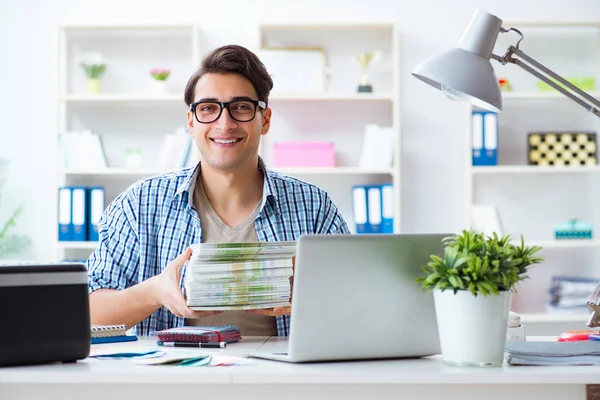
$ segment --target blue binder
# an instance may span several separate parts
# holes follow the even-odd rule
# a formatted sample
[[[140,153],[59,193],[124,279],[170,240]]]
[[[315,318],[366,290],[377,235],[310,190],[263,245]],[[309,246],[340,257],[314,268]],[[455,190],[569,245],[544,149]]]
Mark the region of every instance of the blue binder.
[[[72,236],[71,240],[76,241],[86,241],[87,239],[86,219],[87,213],[87,204],[86,200],[87,188],[82,186],[71,186],[71,206],[72,210],[71,214],[72,230]]]
[[[382,233],[394,233],[394,199],[393,184],[381,184],[381,203],[382,225]]]
[[[58,192],[58,241],[71,241],[73,236],[71,219],[72,217],[71,194],[71,188],[67,187],[59,187]]]
[[[105,207],[105,192],[104,187],[98,186],[88,188],[87,209],[87,240],[92,241],[99,241],[98,232],[98,224]]]
[[[367,201],[369,232],[375,234],[382,233],[383,226],[382,223],[382,194],[380,185],[371,185],[367,187]]]
[[[490,166],[498,164],[498,117],[497,113],[484,111],[472,111],[472,166]]]
[[[352,189],[352,193],[353,217],[356,229],[356,233],[360,234],[369,233],[370,229],[368,224],[367,213],[367,191],[365,186],[359,185],[355,185]]]

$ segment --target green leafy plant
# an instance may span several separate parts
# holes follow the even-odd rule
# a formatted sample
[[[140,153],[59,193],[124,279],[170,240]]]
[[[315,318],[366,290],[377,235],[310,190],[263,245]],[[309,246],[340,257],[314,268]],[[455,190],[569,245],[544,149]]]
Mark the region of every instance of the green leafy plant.
[[[17,218],[23,209],[20,206],[9,218],[0,230],[0,258],[3,258],[7,256],[18,252],[30,244],[30,240],[27,237],[10,233],[11,228],[15,227]]]
[[[106,64],[103,60],[102,55],[98,53],[94,53],[86,56],[84,60],[80,63],[89,79],[100,79],[104,74],[106,70]]]
[[[543,258],[536,255],[542,248],[538,246],[525,246],[523,237],[518,245],[513,243],[510,235],[498,236],[495,232],[491,237],[474,230],[464,230],[459,234],[442,239],[445,246],[444,255],[431,255],[428,264],[421,267],[426,274],[416,280],[422,284],[423,291],[442,290],[453,290],[455,294],[460,290],[467,290],[475,296],[479,294],[486,296],[492,294],[497,294],[501,291],[514,290],[515,284],[527,278],[526,272],[529,266],[542,262]]]

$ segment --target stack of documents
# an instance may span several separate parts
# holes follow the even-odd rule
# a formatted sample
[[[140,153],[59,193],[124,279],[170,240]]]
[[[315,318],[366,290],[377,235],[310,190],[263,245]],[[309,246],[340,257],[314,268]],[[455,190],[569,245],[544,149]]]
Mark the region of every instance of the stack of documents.
[[[290,306],[290,278],[293,274],[293,259],[296,249],[296,242],[258,242],[256,243],[240,243],[198,244],[192,246],[192,255],[187,265],[184,283],[185,294],[188,307],[194,310],[241,310]]]
[[[524,342],[507,342],[505,350],[507,354],[507,362],[512,365],[537,365],[541,366],[552,365],[600,365],[600,342],[596,341],[556,342],[535,342],[528,341]]]

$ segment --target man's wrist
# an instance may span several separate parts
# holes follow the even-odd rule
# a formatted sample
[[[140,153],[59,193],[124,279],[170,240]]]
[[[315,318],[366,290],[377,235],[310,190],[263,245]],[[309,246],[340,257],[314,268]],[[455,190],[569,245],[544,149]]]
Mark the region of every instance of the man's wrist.
[[[160,290],[160,281],[159,276],[161,275],[157,275],[148,279],[143,283],[146,287],[145,286],[146,297],[148,304],[152,306],[156,310],[162,307],[162,303],[159,296]]]

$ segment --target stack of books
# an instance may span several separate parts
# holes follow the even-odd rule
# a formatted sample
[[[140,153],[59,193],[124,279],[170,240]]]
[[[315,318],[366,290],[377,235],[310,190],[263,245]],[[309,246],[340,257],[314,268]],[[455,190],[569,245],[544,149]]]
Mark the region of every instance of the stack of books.
[[[186,267],[184,286],[187,305],[194,310],[246,310],[290,306],[290,297],[291,291],[290,278],[293,274],[293,260],[296,250],[296,242],[259,242],[255,243],[237,243],[199,244],[192,246],[192,255]]]
[[[590,310],[587,306],[587,302],[590,294],[594,292],[600,279],[596,278],[592,278],[571,276],[552,276],[549,291],[548,306],[548,310],[554,312],[564,312],[585,314],[589,314]]]

